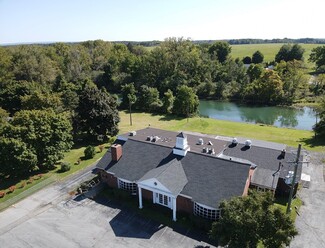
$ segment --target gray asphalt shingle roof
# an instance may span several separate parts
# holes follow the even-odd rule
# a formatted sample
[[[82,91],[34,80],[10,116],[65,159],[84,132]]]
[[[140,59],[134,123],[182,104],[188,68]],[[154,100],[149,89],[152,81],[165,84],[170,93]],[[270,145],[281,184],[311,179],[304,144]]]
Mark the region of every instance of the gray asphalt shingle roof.
[[[98,163],[97,167],[115,175],[116,177],[135,182],[142,180],[145,175],[160,176],[161,182],[172,191],[176,192],[183,187],[180,193],[189,196],[195,201],[202,204],[213,207],[217,207],[221,200],[228,199],[234,196],[242,196],[246,181],[249,173],[250,165],[225,160],[204,154],[190,152],[184,157],[174,155],[171,147],[165,147],[160,145],[129,139],[122,144],[122,156],[118,162],[111,161],[110,149]],[[181,180],[178,185],[174,180]],[[170,167],[170,169],[163,170],[164,167]],[[188,182],[183,186],[185,179]],[[182,169],[178,168],[180,164]],[[185,176],[181,173],[185,172]]]
[[[230,142],[227,147],[223,152],[224,155],[231,157],[240,158],[245,160],[250,161],[254,164],[259,168],[263,168],[265,173],[269,173],[269,172],[273,173],[277,170],[279,166],[279,162],[281,162],[283,166],[282,166],[279,174],[279,178],[285,178],[288,174],[289,171],[293,171],[295,166],[294,162],[296,158],[296,155],[290,152],[286,152],[285,158],[281,157],[281,151],[279,150],[271,149],[263,147],[259,147],[252,145],[249,149],[242,144],[239,144],[233,147]],[[301,174],[301,163],[299,163],[297,174],[297,178],[300,178]],[[302,155],[300,160],[302,161]],[[265,175],[266,178],[269,175]]]

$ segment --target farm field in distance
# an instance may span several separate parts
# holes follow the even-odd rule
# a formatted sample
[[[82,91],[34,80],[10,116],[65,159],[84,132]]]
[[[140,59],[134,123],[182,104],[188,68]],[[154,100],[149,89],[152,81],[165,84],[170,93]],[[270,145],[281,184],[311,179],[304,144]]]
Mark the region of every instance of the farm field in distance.
[[[251,57],[254,52],[258,50],[264,55],[264,62],[270,62],[274,60],[275,59],[275,55],[277,54],[279,50],[285,43],[269,43],[265,44],[249,44],[231,45],[231,55],[233,58],[237,58],[237,57],[241,59],[246,56],[250,56]],[[300,45],[305,49],[304,56],[304,61],[306,62],[307,66],[311,68],[313,65],[313,63],[309,63],[308,60],[310,54],[312,49],[318,46],[322,46],[324,44],[298,44]]]

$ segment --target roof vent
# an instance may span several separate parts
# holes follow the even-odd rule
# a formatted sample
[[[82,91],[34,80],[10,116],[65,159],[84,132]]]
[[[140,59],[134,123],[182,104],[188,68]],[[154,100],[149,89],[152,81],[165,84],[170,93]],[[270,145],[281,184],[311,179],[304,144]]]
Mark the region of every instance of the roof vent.
[[[214,144],[210,141],[209,140],[208,145],[212,145]]]
[[[245,143],[246,148],[247,147],[251,147],[252,143],[252,141],[250,140],[246,140]]]
[[[281,155],[280,156],[284,159],[285,158],[286,150],[284,148],[281,152]]]
[[[210,148],[209,150],[209,154],[213,154],[211,155],[215,154],[215,152],[214,148]]]
[[[232,140],[232,144],[235,145],[239,144],[238,143],[237,137],[236,139],[235,136]]]
[[[136,131],[132,131],[128,134],[131,136],[136,136]]]
[[[146,138],[147,141],[152,141],[153,137],[151,136],[147,136],[147,140]]]
[[[203,145],[204,142],[202,138],[199,138],[198,142],[196,143],[199,145]]]
[[[154,136],[153,138],[152,136],[152,142],[155,142],[159,140],[160,138],[158,136]]]
[[[205,153],[209,152],[207,151],[209,150],[205,147],[204,146],[202,152]]]

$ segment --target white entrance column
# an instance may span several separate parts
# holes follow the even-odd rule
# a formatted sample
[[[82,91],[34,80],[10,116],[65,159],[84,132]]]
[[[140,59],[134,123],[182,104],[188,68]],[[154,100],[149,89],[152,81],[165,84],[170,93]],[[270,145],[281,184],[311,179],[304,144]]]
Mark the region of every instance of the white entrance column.
[[[139,197],[139,209],[142,209],[143,208],[142,201],[142,188],[138,186],[138,190],[139,194],[138,193]]]
[[[173,197],[172,200],[173,207],[172,205],[173,209],[173,221],[176,221],[176,197]]]

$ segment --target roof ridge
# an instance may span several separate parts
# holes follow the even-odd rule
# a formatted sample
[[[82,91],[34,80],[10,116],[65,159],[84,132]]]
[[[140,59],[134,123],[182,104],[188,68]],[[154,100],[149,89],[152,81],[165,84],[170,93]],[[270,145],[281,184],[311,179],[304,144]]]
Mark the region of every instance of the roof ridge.
[[[155,175],[157,176],[155,177],[157,177],[163,173],[171,166],[171,162],[175,160],[177,158],[174,158],[174,159],[165,164],[165,166],[163,166],[163,170],[159,173]],[[160,167],[155,167],[153,170],[157,169],[162,167],[162,166],[158,166]]]

